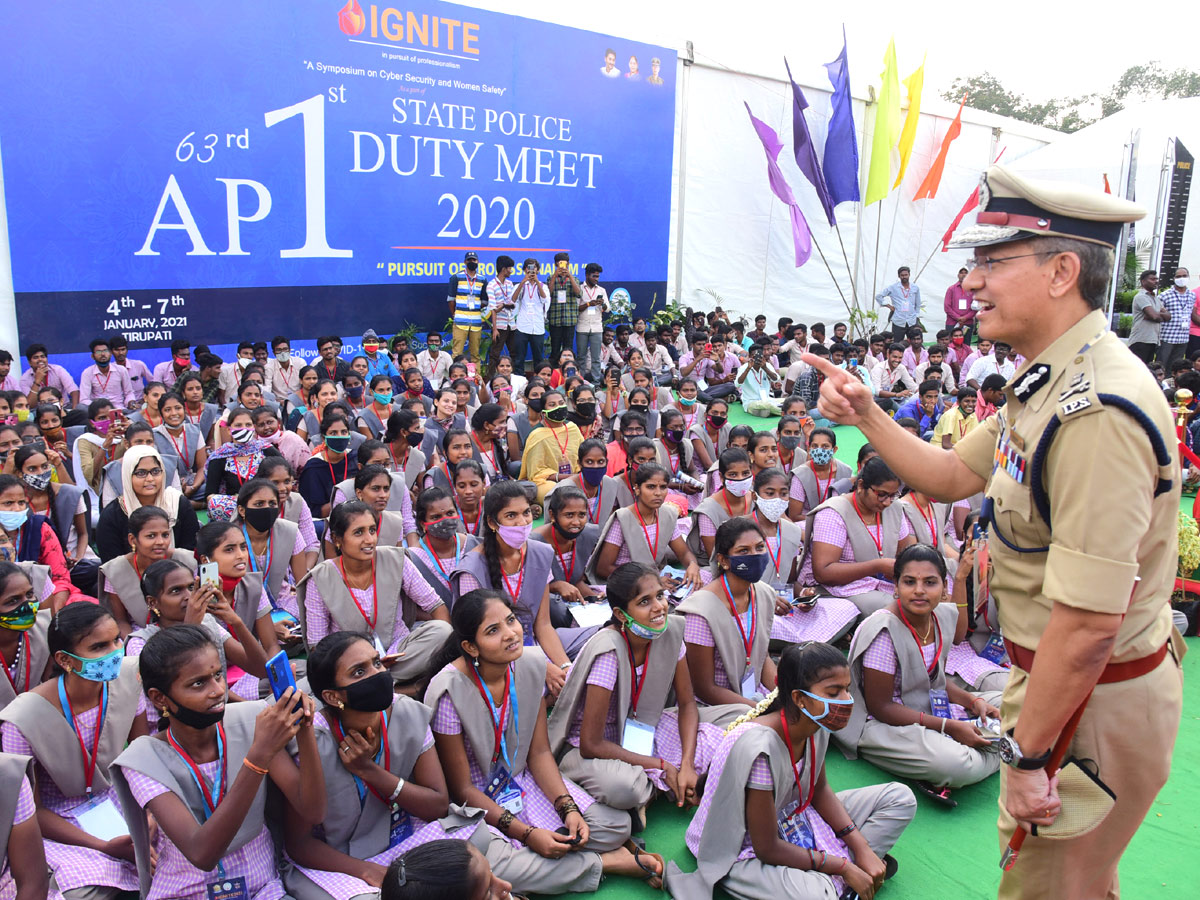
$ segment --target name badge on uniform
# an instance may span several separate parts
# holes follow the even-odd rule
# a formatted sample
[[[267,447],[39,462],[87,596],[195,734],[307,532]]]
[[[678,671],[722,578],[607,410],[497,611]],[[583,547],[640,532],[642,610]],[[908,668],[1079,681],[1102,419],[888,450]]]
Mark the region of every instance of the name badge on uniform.
[[[414,827],[411,815],[404,810],[397,807],[392,810],[389,837],[389,848],[394,848],[410,837],[414,832]]]
[[[130,834],[124,818],[111,797],[103,796],[92,798],[69,810],[68,814],[76,820],[78,827],[90,835],[100,840],[107,841]]]
[[[654,749],[655,732],[654,728],[630,716],[626,719],[621,744],[622,748],[632,753],[644,756],[655,756]]]
[[[523,791],[516,783],[507,769],[502,763],[497,763],[492,769],[484,789],[485,795],[504,809],[517,815],[523,811]]]
[[[556,302],[560,304],[565,304],[567,297],[567,292],[564,288],[556,291]]]
[[[994,664],[1006,667],[1010,666],[1008,655],[1001,636],[993,632],[990,636],[985,646],[979,655],[984,659]]]
[[[947,691],[940,689],[931,689],[929,693],[930,703],[933,715],[940,718],[948,719],[952,718]]]
[[[788,842],[798,847],[810,849],[815,849],[815,837],[805,811],[800,811],[798,803],[792,803],[779,813],[777,821],[780,835]]]
[[[560,476],[568,477],[572,475],[572,468],[570,462],[565,458],[558,464],[558,471]]]
[[[753,669],[748,668],[746,674],[743,676],[740,687],[742,696],[748,699],[754,698],[758,692],[758,681],[757,676]]]
[[[249,900],[245,877],[238,876],[222,879],[216,882],[210,883],[206,886],[208,900]]]

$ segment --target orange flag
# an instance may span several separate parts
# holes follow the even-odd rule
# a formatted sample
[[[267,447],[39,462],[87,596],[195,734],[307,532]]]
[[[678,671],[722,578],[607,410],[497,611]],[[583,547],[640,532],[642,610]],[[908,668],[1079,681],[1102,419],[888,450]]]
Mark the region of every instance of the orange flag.
[[[1103,176],[1104,190],[1106,194],[1111,194],[1111,190],[1108,178],[1107,177],[1107,173],[1104,173]]]
[[[939,151],[928,172],[918,189],[913,199],[934,199],[939,188],[950,145],[961,133],[961,114],[968,94],[964,94],[956,115],[945,135]]]

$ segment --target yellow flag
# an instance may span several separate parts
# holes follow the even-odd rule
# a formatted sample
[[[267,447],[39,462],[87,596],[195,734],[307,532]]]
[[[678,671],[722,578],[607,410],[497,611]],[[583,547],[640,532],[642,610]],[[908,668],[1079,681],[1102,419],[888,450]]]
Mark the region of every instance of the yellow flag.
[[[889,43],[884,59],[885,67],[882,76],[881,90],[877,101],[870,164],[864,204],[869,205],[885,198],[890,191],[891,175],[891,153],[896,144],[900,130],[899,87],[894,38]]]
[[[924,60],[922,65],[909,76],[904,82],[907,90],[908,102],[908,108],[899,142],[900,163],[899,173],[892,188],[898,187],[902,182],[914,145],[920,110],[924,71]]]

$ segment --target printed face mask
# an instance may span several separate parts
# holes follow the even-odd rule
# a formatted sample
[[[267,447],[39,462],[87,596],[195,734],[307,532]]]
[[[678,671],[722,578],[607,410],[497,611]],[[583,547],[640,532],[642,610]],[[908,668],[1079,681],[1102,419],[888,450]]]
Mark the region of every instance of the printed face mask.
[[[752,484],[752,478],[747,477],[743,479],[732,480],[726,480],[725,485],[726,490],[732,495],[736,497],[743,497],[751,490]]]
[[[663,435],[673,443],[677,444],[681,442],[684,436],[684,431],[681,429],[665,429]]]
[[[36,621],[37,611],[31,602],[27,601],[19,605],[10,612],[0,615],[0,628],[13,631],[25,631],[33,627]]]
[[[667,630],[669,623],[665,623],[660,629],[654,629],[649,626],[638,622],[622,610],[618,610],[624,622],[625,629],[636,636],[648,640],[653,641],[665,634]]]
[[[454,536],[458,529],[459,521],[458,516],[450,516],[436,520],[426,523],[425,528],[426,532],[433,537],[442,540],[447,540]]]
[[[808,718],[830,733],[843,729],[849,721],[854,703],[853,699],[841,700],[835,700],[818,696],[807,691],[800,691],[807,697],[820,701],[824,704],[823,711],[820,716],[814,716],[805,709],[801,710]]]
[[[730,572],[748,582],[755,583],[761,580],[770,562],[769,554],[765,552],[758,554],[750,554],[734,555],[729,557],[730,567]]]
[[[780,518],[786,510],[789,502],[787,498],[771,498],[757,497],[756,504],[760,512],[771,522],[778,522]]]
[[[105,682],[112,681],[119,675],[124,654],[124,647],[118,647],[117,649],[103,656],[96,658],[84,658],[63,651],[65,655],[79,662],[81,666],[76,673],[80,677],[93,682]]]
[[[253,428],[235,428],[230,431],[232,440],[237,443],[248,443],[253,437],[255,433]]]
[[[833,460],[835,451],[831,448],[817,447],[809,450],[810,458],[819,465],[827,465]]]
[[[53,472],[45,472],[34,474],[25,474],[21,477],[27,485],[34,490],[39,491],[45,491],[52,478]]]
[[[564,405],[545,412],[547,419],[556,424],[561,424],[567,420],[568,410]]]
[[[285,365],[289,364],[291,358],[291,354],[289,350],[276,352],[276,359],[280,364]]]

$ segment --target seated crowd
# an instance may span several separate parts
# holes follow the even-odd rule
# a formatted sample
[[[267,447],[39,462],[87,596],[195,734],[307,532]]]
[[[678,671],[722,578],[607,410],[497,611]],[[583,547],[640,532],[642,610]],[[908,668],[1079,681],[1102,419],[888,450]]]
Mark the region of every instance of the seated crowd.
[[[152,372],[117,337],[96,339],[79,383],[35,344],[19,379],[0,350],[0,546],[0,897],[297,898],[497,897],[594,891],[607,874],[639,879],[678,896],[871,897],[898,865],[889,852],[917,811],[914,791],[953,807],[952,791],[998,771],[994,740],[1007,661],[971,532],[980,498],[949,505],[907,489],[868,445],[852,467],[837,457],[839,435],[815,409],[821,376],[800,359],[809,350],[859,373],[881,404],[918,435],[949,447],[994,411],[1014,367],[1006,346],[964,342],[961,329],[897,344],[781,321],[778,333],[731,322],[720,309],[653,329],[642,318],[603,333],[600,358],[584,369],[568,345],[552,362],[451,357],[433,332],[422,350],[366,332],[362,354],[343,360],[338,337],[318,337],[316,365],[303,365],[286,337],[240,344],[231,363],[180,339]],[[695,811],[685,841],[700,866],[686,875],[639,839],[658,797]],[[825,780],[829,742],[904,781],[840,791]],[[730,421],[736,403],[753,416],[778,416],[768,429]]]

